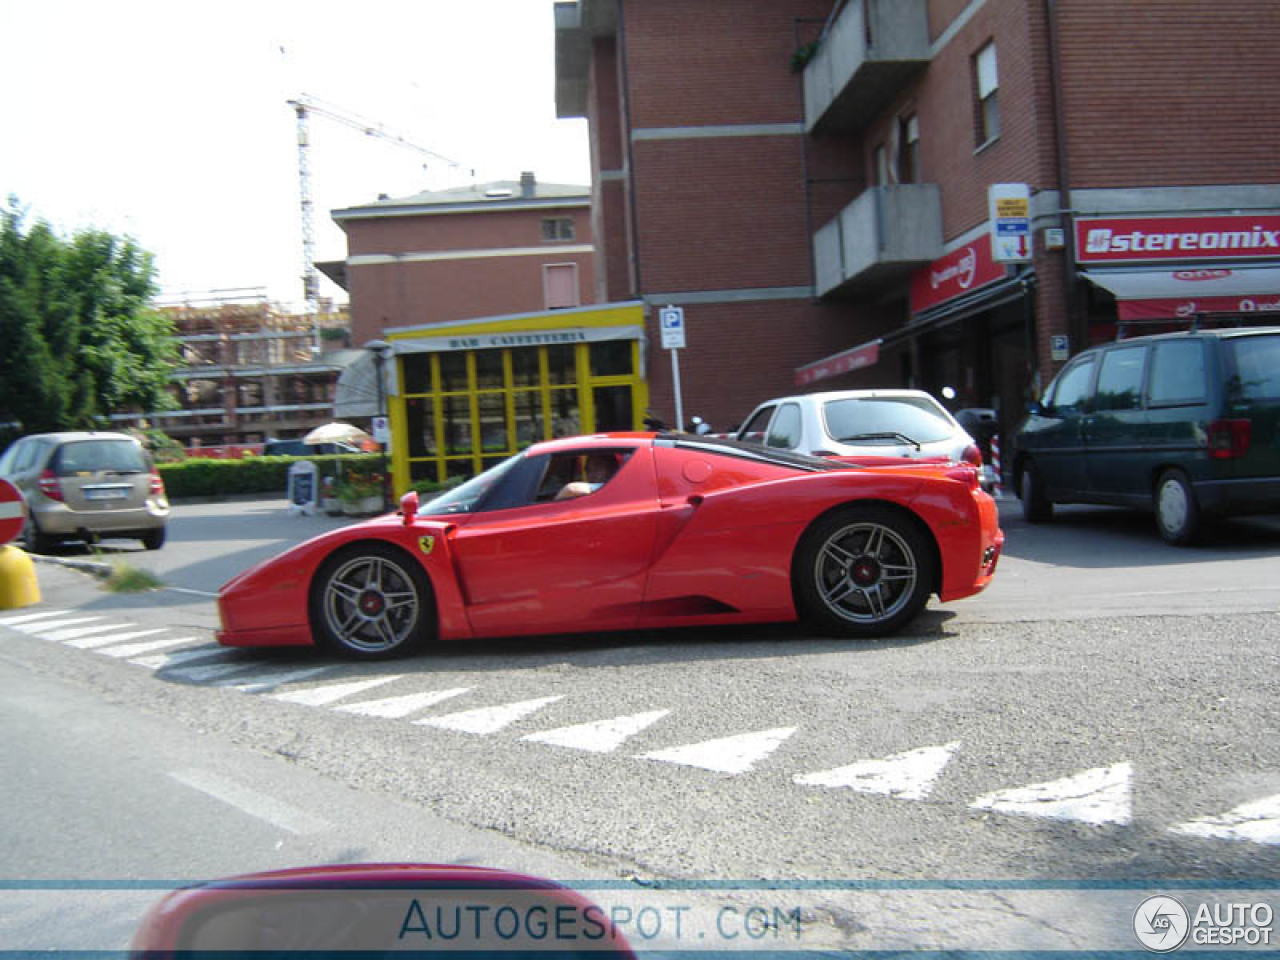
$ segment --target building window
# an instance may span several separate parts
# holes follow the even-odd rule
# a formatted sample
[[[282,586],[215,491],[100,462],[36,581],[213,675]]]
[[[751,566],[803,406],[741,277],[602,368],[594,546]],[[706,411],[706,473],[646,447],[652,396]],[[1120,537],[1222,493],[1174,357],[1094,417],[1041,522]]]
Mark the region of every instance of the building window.
[[[998,77],[996,48],[993,42],[983,47],[974,57],[976,142],[981,146],[997,138],[1000,133],[998,98]]]
[[[913,114],[899,119],[900,128],[899,135],[899,155],[898,162],[900,183],[921,183],[921,176],[919,162],[919,127],[917,115]]]
[[[886,186],[889,182],[889,176],[888,155],[884,144],[880,144],[875,148],[874,155],[874,185],[879,186]]]
[[[551,310],[580,306],[577,263],[544,265],[544,293],[546,309]]]
[[[545,218],[541,221],[542,227],[542,241],[547,242],[570,241],[575,240],[575,230],[573,218]]]

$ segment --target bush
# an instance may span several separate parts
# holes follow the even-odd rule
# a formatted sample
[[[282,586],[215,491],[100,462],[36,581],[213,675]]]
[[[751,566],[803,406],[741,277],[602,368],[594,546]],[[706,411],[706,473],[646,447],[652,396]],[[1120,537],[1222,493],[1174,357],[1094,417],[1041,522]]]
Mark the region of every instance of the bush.
[[[285,496],[289,466],[303,459],[309,459],[317,465],[317,473],[323,490],[323,477],[337,477],[341,468],[342,474],[368,475],[380,470],[381,460],[378,454],[320,456],[305,458],[279,456],[246,458],[239,460],[192,458],[180,463],[157,464],[170,499],[256,494]]]

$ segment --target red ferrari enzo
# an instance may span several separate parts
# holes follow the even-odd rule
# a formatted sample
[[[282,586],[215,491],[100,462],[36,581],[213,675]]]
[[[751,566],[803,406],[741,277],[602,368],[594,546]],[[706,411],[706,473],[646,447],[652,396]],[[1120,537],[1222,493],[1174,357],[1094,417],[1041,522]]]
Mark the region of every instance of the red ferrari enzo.
[[[855,638],[887,636],[912,620],[935,592],[944,602],[976,594],[991,581],[1003,542],[994,501],[978,488],[976,471],[969,465],[938,463],[860,466],[724,440],[693,436],[633,433],[576,437],[539,443],[419,507],[413,492],[401,499],[401,512],[320,535],[234,578],[220,590],[221,644],[232,646],[319,644],[358,659],[386,658],[420,649],[432,640],[802,620],[824,632]]]

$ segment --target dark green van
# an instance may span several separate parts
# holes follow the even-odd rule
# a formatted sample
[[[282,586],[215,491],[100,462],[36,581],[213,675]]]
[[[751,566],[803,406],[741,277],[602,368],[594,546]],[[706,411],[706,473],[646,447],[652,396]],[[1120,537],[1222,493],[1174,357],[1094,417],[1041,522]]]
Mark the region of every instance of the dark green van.
[[[1054,503],[1098,503],[1154,509],[1159,533],[1172,544],[1193,542],[1208,516],[1280,512],[1280,326],[1195,331],[1134,338],[1082,351],[1061,370],[1014,437],[1013,471],[1025,518],[1033,523],[1050,519]]]

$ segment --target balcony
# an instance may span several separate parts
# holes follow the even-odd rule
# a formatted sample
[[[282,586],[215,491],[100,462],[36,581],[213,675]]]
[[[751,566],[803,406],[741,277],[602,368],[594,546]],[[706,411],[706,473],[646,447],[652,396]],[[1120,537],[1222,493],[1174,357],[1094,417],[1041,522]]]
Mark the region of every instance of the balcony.
[[[927,0],[851,0],[843,9],[804,72],[806,130],[811,133],[854,132],[866,125],[888,101],[928,66],[930,59]]]
[[[904,184],[870,188],[862,193],[837,216],[818,230],[814,238],[815,275],[818,295],[867,292],[905,278],[911,271],[940,257],[943,252],[942,221],[940,194],[936,184]]]

